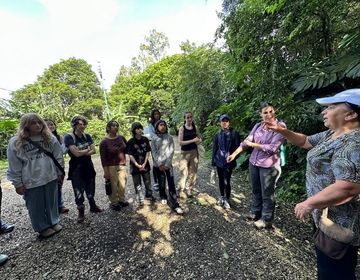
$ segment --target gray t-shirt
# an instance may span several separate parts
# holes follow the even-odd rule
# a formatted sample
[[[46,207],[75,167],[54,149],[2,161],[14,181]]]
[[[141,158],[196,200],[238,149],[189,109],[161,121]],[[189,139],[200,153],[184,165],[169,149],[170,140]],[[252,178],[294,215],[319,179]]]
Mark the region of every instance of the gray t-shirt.
[[[308,137],[308,141],[314,147],[307,153],[306,187],[308,196],[312,196],[333,183],[337,180],[352,181],[350,182],[360,183],[360,130],[356,129],[335,139],[330,139],[334,131],[328,130]],[[355,233],[355,238],[352,243],[354,245],[360,245],[360,222],[359,218],[360,208],[360,204],[359,195],[349,202],[338,206],[333,206],[329,207],[328,216],[334,222],[346,228],[352,228]],[[316,226],[323,210],[314,210],[313,216]]]

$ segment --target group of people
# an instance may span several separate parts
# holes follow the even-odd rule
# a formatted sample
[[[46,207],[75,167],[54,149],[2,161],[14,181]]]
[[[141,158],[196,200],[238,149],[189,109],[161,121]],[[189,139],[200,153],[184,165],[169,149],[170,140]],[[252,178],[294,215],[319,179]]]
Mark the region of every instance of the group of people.
[[[99,213],[104,210],[97,205],[95,198],[95,183],[96,173],[91,157],[96,151],[92,136],[85,132],[89,120],[82,116],[74,116],[70,122],[73,131],[63,137],[58,134],[56,124],[53,120],[45,119],[34,113],[29,113],[22,116],[17,134],[9,140],[7,152],[9,165],[7,176],[14,186],[18,194],[23,195],[33,229],[37,232],[41,238],[48,238],[62,230],[59,215],[70,211],[65,207],[62,192],[62,187],[65,175],[63,154],[68,153],[70,157],[69,163],[68,178],[71,182],[78,211],[77,223],[82,223],[85,219],[85,194],[90,207],[90,212]],[[127,141],[119,132],[119,123],[113,120],[108,122],[105,129],[106,135],[100,144],[100,154],[106,185],[106,193],[109,199],[111,209],[117,211],[129,205],[125,198],[125,189],[127,181],[127,154],[130,159],[130,173],[133,180],[137,201],[140,206],[144,205],[144,200],[156,201],[151,183],[151,160],[154,183],[154,188],[158,190],[162,204],[168,204],[178,214],[184,214],[179,202],[180,191],[186,191],[189,197],[195,184],[199,154],[196,146],[201,143],[201,138],[198,130],[192,120],[192,116],[190,112],[185,113],[185,121],[179,137],[182,150],[181,167],[182,178],[177,190],[175,183],[172,161],[174,153],[174,142],[168,131],[167,123],[162,119],[159,110],[153,110],[146,132],[145,138],[142,123],[134,122],[131,126],[132,138]],[[168,188],[166,192],[166,181]]]
[[[288,130],[283,120],[277,119],[274,106],[269,103],[262,104],[259,112],[262,120],[254,125],[248,136],[242,142],[238,133],[230,127],[230,115],[224,114],[219,117],[220,127],[213,140],[212,165],[217,171],[220,196],[218,203],[227,210],[231,208],[231,181],[232,172],[236,165],[236,158],[243,152],[250,149],[249,170],[252,193],[251,208],[246,218],[254,223],[255,227],[259,229],[271,228],[274,218],[275,203],[274,192],[276,183],[281,173],[280,160],[280,147],[286,139],[293,144],[309,150],[307,159],[306,186],[309,198],[295,206],[295,215],[302,220],[312,211],[317,232],[315,241],[319,279],[354,279],[358,248],[360,244],[360,107],[360,88],[344,91],[332,97],[316,99],[319,104],[327,106],[323,112],[324,124],[329,130],[313,135],[308,136]],[[72,182],[78,213],[78,223],[84,222],[84,191],[90,205],[90,211],[97,213],[104,211],[95,203],[95,170],[90,156],[95,153],[95,147],[91,136],[85,132],[87,121],[83,116],[76,116],[71,121],[73,132],[66,135],[63,140],[57,135],[55,122],[51,121],[46,122],[36,114],[25,114],[21,119],[17,135],[10,140],[8,148],[9,171],[8,178],[14,185],[17,193],[24,196],[33,228],[43,237],[49,237],[60,231],[59,213],[65,213],[69,210],[64,206],[61,191],[64,174],[63,170],[64,164],[63,153],[67,151],[70,156],[69,169],[69,178]],[[178,139],[181,147],[180,170],[181,174],[177,189],[175,183],[172,161],[174,153],[174,142],[168,131],[168,127],[158,110],[153,110],[148,127],[144,130],[140,122],[133,123],[131,127],[132,138],[128,141],[118,133],[119,123],[111,120],[106,126],[106,136],[100,144],[100,153],[111,209],[118,210],[129,205],[125,198],[125,188],[127,180],[126,153],[130,159],[130,171],[133,181],[137,200],[140,206],[144,204],[144,200],[155,201],[153,189],[158,190],[162,204],[170,204],[175,213],[183,214],[178,198],[183,191],[189,197],[193,196],[199,161],[198,146],[202,140],[199,131],[194,122],[192,112],[184,113],[184,123],[179,130]],[[342,232],[350,233],[345,241],[344,234],[332,235],[323,220],[328,217]],[[154,189],[151,185],[151,159],[154,184]],[[52,153],[53,157],[49,157],[43,150]],[[168,188],[166,193],[166,180]]]

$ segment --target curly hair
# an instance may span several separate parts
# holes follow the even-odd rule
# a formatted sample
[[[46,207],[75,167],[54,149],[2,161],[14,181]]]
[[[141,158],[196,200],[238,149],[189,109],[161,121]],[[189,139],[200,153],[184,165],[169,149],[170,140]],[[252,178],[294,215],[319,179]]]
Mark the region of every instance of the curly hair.
[[[40,133],[40,134],[45,142],[46,143],[50,143],[51,137],[52,139],[52,134],[44,120],[37,114],[35,113],[26,113],[21,117],[20,121],[19,128],[16,134],[17,137],[16,142],[16,147],[19,149],[24,144],[26,140],[30,135],[30,128],[29,130],[30,125],[34,122],[40,122],[42,125],[42,129]]]

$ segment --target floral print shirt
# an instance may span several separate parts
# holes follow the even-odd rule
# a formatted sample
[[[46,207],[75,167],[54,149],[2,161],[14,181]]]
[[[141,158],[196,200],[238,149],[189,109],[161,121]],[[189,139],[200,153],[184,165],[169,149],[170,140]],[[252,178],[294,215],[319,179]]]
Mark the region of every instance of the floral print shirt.
[[[335,139],[331,138],[333,131],[329,130],[313,135],[308,137],[308,141],[314,147],[307,153],[306,187],[308,196],[312,196],[333,183],[337,180],[352,181],[350,182],[360,183],[360,129],[355,129],[350,132],[344,134]],[[334,222],[346,228],[351,228],[355,233],[355,237],[351,245],[360,245],[360,221],[359,217],[360,209],[360,201],[358,195],[349,202],[338,206],[333,206],[329,207],[328,218]],[[322,213],[322,209],[316,209],[313,213],[313,218],[317,226]]]

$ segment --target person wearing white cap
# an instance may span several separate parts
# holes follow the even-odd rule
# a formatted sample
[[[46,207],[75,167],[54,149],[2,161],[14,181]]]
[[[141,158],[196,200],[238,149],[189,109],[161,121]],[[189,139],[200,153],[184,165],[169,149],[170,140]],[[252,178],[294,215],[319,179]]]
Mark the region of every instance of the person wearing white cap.
[[[317,259],[318,279],[355,279],[355,272],[357,261],[358,250],[360,243],[360,201],[359,197],[360,187],[360,89],[350,89],[341,92],[331,97],[321,98],[315,100],[321,105],[327,106],[322,112],[324,123],[328,130],[311,136],[307,136],[303,134],[294,132],[274,124],[268,123],[267,127],[282,134],[293,144],[309,150],[307,157],[306,187],[309,198],[295,206],[295,215],[304,222],[306,216],[312,212],[317,231],[314,237]]]

